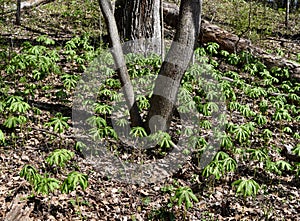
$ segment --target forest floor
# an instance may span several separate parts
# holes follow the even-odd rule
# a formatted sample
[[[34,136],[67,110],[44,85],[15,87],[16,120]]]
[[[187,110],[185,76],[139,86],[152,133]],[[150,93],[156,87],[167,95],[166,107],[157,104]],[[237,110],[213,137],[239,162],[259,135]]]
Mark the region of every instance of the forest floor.
[[[271,152],[267,153],[273,161],[284,160],[294,166],[293,170],[282,170],[280,174],[263,170],[262,162],[243,157],[230,150],[226,151],[239,163],[235,172],[228,172],[218,180],[213,176],[205,177],[191,158],[175,173],[164,180],[148,184],[131,184],[119,182],[99,173],[78,149],[74,150],[76,142],[72,119],[72,92],[67,91],[66,94],[58,94],[62,91],[61,75],[50,74],[42,80],[34,82],[37,86],[34,96],[26,101],[32,106],[40,110],[38,116],[32,111],[28,113],[28,120],[25,127],[7,128],[3,125],[5,119],[0,119],[0,128],[7,136],[5,144],[0,144],[0,220],[8,220],[13,217],[18,220],[166,220],[300,220],[300,180],[296,169],[298,165],[281,152],[287,144],[296,147],[300,140],[295,134],[300,133],[300,122],[296,120],[275,122],[272,117],[276,110],[271,108],[266,115],[268,122],[263,128],[273,132],[272,138],[266,142],[259,136],[251,136],[245,148],[260,148],[264,146]],[[98,47],[103,38],[105,24],[99,19],[95,19],[100,12],[98,8],[93,6],[93,1],[65,1],[59,0],[22,12],[22,26],[14,26],[14,13],[0,19],[0,43],[1,49],[8,51],[8,60],[23,48],[22,44],[27,41],[37,44],[35,39],[41,35],[47,35],[57,43],[51,48],[63,48],[68,40],[85,32],[89,32],[91,46]],[[67,194],[56,191],[47,195],[38,194],[32,195],[32,187],[25,179],[20,177],[20,172],[26,163],[32,165],[42,173],[48,173],[58,179],[65,179],[68,173],[75,170],[88,175],[88,187],[84,191],[80,188]],[[295,16],[291,15],[290,29],[286,30],[282,25],[274,28],[272,33],[258,38],[258,34],[244,33],[258,45],[270,51],[295,60],[300,52],[300,32],[299,11]],[[229,25],[237,16],[221,22],[228,13],[224,13],[230,5],[204,3],[204,13],[213,15],[204,17],[238,34],[236,25]],[[190,186],[199,201],[186,211],[183,206],[170,205],[170,196],[175,194],[172,188]],[[50,168],[45,159],[54,149],[64,148],[74,151],[75,155],[70,164],[63,168]],[[245,197],[235,195],[237,190],[231,186],[233,181],[248,177],[253,178],[261,187],[257,195]],[[6,85],[9,91],[1,90],[0,94],[14,94],[25,89],[25,84],[17,74],[9,76],[1,62],[1,86]],[[249,85],[253,79],[259,83],[259,79],[247,74],[239,67],[228,64],[220,57],[214,55],[213,60],[219,62],[217,69],[221,72],[236,71],[241,77]],[[68,118],[67,123],[71,126],[59,134],[44,126],[57,112]],[[258,98],[249,99],[237,86],[235,92],[239,101],[250,106],[254,112],[258,112]],[[59,65],[64,72],[80,74],[82,71],[77,64],[61,59]],[[230,115],[231,121],[236,124],[246,123],[248,118],[235,111]],[[282,133],[282,125],[291,128],[293,133]],[[300,101],[293,103],[296,109],[295,117],[299,113]],[[235,140],[234,145],[241,149],[245,147]],[[240,21],[242,28],[248,26]],[[280,93],[289,93],[283,91],[280,84]],[[256,134],[262,133],[261,127]],[[166,33],[173,33],[168,29]]]

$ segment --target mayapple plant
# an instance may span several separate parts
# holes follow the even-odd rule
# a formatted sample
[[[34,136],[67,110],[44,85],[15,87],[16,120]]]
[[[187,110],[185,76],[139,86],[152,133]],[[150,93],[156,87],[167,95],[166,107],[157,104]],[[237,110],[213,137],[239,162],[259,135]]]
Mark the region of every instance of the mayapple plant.
[[[65,117],[60,113],[58,113],[54,116],[56,117],[51,118],[49,122],[45,123],[45,126],[53,128],[54,132],[58,132],[60,134],[64,132],[65,130],[69,128],[69,126],[67,122],[69,119],[69,117]]]
[[[70,161],[74,156],[74,152],[71,151],[66,149],[56,149],[46,158],[46,162],[51,166],[55,165],[60,167],[64,167],[66,162]]]
[[[172,198],[173,203],[174,202],[177,202],[178,206],[181,206],[183,203],[184,205],[185,211],[192,207],[193,207],[193,201],[197,203],[199,202],[198,198],[195,195],[190,187],[180,187],[175,190],[175,194]]]
[[[251,179],[241,179],[234,181],[232,184],[232,186],[236,188],[236,193],[237,195],[241,195],[245,197],[250,196],[256,196],[260,188],[260,186],[255,180]]]
[[[49,177],[49,174],[45,173],[44,175],[38,173],[36,168],[31,165],[25,165],[20,172],[20,177],[24,177],[32,186],[36,194],[41,194],[48,195],[58,189],[60,189],[62,193],[68,193],[75,190],[78,185],[84,190],[88,187],[88,176],[77,171],[73,171],[69,173],[66,179],[61,183],[61,181],[57,179]],[[69,161],[74,157],[74,153],[72,151],[64,149],[58,149],[53,152],[46,158],[46,162],[51,166],[55,165],[58,167],[65,167],[67,162]]]

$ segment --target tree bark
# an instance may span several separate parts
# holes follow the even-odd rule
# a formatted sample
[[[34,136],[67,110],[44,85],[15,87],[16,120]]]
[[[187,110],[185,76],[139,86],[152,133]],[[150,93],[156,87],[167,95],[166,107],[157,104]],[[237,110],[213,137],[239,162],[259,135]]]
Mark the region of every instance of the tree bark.
[[[170,124],[177,96],[178,91],[182,77],[188,66],[194,50],[197,37],[199,35],[201,19],[201,0],[196,1],[194,0],[182,0],[180,5],[179,16],[180,20],[177,24],[176,33],[170,49],[167,55],[166,59],[163,63],[155,83],[154,91],[150,101],[150,109],[147,118],[146,130],[150,133],[160,130],[165,131],[169,129]]]
[[[126,51],[136,53],[140,53],[146,55],[152,52],[159,54],[161,54],[161,31],[160,0],[117,0],[115,10],[115,17],[117,22],[117,26],[119,31],[120,37],[123,41],[129,41],[126,45]]]
[[[114,16],[112,12],[112,8],[109,0],[99,0],[99,4],[105,20],[106,22],[108,31],[112,46],[112,53],[117,70],[117,73],[121,83],[126,101],[128,109],[129,109],[132,126],[137,126],[141,125],[142,121],[139,113],[137,103],[136,103],[133,89],[127,69],[121,44],[120,39],[118,33],[116,22]]]
[[[227,31],[221,28],[216,25],[209,23],[208,21],[202,20],[201,27],[201,32],[198,38],[200,42],[205,43],[211,42],[215,42],[219,44],[221,49],[226,50],[230,52],[238,52],[244,50],[250,51],[253,55],[259,57],[264,63],[267,67],[271,68],[276,66],[282,68],[289,68],[290,77],[294,79],[298,82],[300,82],[300,64],[298,63],[266,52],[262,49],[251,44],[251,42],[247,39],[242,38]],[[174,28],[178,21],[179,13],[179,9],[177,5],[170,3],[164,3],[164,16],[166,24]]]

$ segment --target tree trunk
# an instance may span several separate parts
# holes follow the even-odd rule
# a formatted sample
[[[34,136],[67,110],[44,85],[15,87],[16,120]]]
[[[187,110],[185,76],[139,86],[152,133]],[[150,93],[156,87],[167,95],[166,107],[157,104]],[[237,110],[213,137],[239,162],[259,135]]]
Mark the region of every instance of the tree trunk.
[[[201,13],[201,0],[196,1],[194,0],[182,0],[179,12],[179,16],[180,20],[177,24],[176,33],[170,49],[167,55],[166,59],[163,63],[155,83],[153,94],[150,101],[150,109],[147,118],[147,123],[146,128],[149,134],[159,130],[165,131],[169,129],[170,124],[175,102],[176,102],[177,94],[182,77],[188,66],[194,50],[197,37],[199,35],[201,19],[200,15]]]
[[[290,0],[286,0],[286,10],[285,21],[285,25],[287,29],[289,25],[289,20],[290,6]]]
[[[199,36],[199,41],[203,43],[214,42],[218,43],[221,49],[226,50],[230,52],[238,52],[244,50],[252,51],[251,52],[254,56],[258,57],[264,62],[267,67],[271,68],[276,66],[282,68],[289,68],[290,77],[300,82],[300,64],[298,63],[266,52],[260,48],[253,45],[251,43],[248,39],[240,38],[236,35],[232,34],[221,28],[216,25],[209,23],[208,21],[202,20],[201,28],[201,32]],[[164,3],[164,19],[167,24],[175,28],[178,20],[179,10],[177,5],[170,3]]]
[[[136,53],[140,53],[145,55],[152,52],[159,54],[161,54],[161,39],[162,35],[161,31],[160,0],[117,0],[115,6],[115,16],[121,40],[128,41],[126,45],[126,51]]]
[[[117,67],[117,73],[122,86],[128,109],[129,109],[132,126],[137,126],[141,125],[142,121],[139,113],[137,103],[135,102],[135,98],[132,83],[131,85],[130,77],[128,73],[120,40],[118,33],[116,22],[114,16],[112,12],[112,8],[109,0],[99,0],[99,4],[105,20],[106,22],[108,31],[112,46],[112,53],[116,67]]]
[[[17,4],[16,19],[16,25],[21,25],[21,0],[17,0]]]

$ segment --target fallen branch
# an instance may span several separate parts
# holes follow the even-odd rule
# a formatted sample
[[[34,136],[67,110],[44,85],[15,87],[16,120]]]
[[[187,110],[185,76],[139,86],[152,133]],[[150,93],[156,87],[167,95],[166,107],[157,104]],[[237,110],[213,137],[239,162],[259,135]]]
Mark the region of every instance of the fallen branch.
[[[55,0],[35,0],[33,1],[25,1],[21,2],[21,9],[32,8],[42,4],[46,4]]]
[[[85,135],[80,135],[76,134],[70,135],[59,134],[59,133],[44,129],[36,127],[32,127],[31,129],[47,134],[49,134],[53,136],[55,136],[62,139],[74,139],[78,138],[83,139],[91,139],[91,136]]]
[[[35,0],[33,1],[22,1],[20,5],[20,9],[22,10],[29,9],[36,7],[40,5],[49,3],[55,1],[53,0]],[[16,8],[11,8],[13,9],[10,9],[6,11],[5,11],[1,14],[2,16],[7,15],[14,13],[16,13]],[[17,6],[16,4],[15,7]]]
[[[270,95],[275,96],[283,96],[288,97],[288,94],[285,94],[273,92],[266,92]],[[225,80],[231,82],[235,82],[235,80],[228,77],[223,77],[220,79]],[[253,86],[250,85],[245,83],[245,85],[252,88]]]
[[[227,31],[207,21],[202,19],[201,32],[199,36],[199,41],[203,43],[214,42],[218,43],[221,49],[226,50],[230,52],[238,52],[243,50],[250,51],[254,56],[259,57],[266,66],[270,68],[275,67],[284,68],[288,68],[291,78],[295,79],[296,81],[300,82],[300,63],[295,62],[282,57],[267,53],[267,52],[262,49],[251,44],[251,42],[247,39],[242,38]],[[164,19],[167,25],[175,28],[178,20],[179,9],[177,5],[172,3],[165,3],[165,1],[163,5],[164,9]]]

